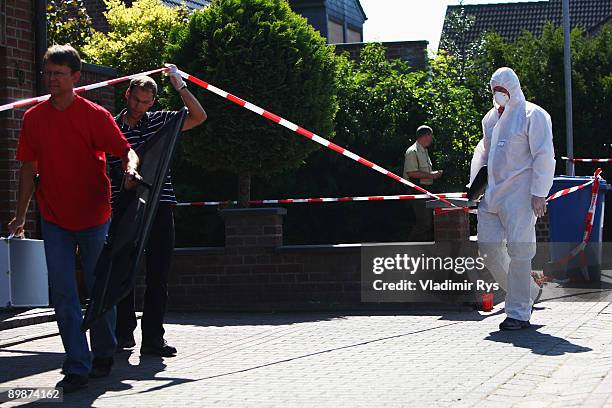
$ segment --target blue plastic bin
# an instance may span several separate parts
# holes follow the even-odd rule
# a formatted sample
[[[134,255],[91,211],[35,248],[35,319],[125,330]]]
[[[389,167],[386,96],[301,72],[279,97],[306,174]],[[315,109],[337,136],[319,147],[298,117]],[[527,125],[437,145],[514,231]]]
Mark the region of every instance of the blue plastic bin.
[[[585,217],[590,205],[591,197],[591,185],[580,190],[565,196],[555,199],[548,203],[550,238],[550,242],[575,242],[580,243],[583,238],[585,224],[584,223]],[[603,233],[605,196],[606,191],[609,187],[605,180],[601,180],[591,238],[589,242],[601,242]],[[549,196],[561,190],[583,184],[591,179],[590,177],[578,176],[556,176],[549,194]]]
[[[585,226],[585,218],[590,205],[591,197],[591,185],[570,194],[556,199],[548,203],[551,261],[555,263],[569,255],[570,251],[583,241]],[[605,180],[601,180],[596,207],[592,233],[587,247],[585,251],[588,263],[588,276],[583,276],[584,280],[600,281],[602,250],[602,242],[604,219],[605,194],[610,187]],[[579,185],[589,181],[592,177],[576,176],[556,176],[554,180],[549,196],[561,190]],[[568,278],[572,279],[572,274],[584,273],[580,271],[581,261],[578,256],[568,264],[563,266]]]

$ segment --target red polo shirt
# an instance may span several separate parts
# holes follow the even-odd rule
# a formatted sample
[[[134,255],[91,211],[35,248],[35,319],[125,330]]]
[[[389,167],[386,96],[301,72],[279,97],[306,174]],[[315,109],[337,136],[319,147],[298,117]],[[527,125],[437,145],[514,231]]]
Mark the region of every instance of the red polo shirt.
[[[65,229],[75,231],[97,226],[107,221],[111,215],[110,196],[110,183],[106,173],[105,152],[122,157],[130,147],[111,115],[106,109],[77,95],[71,104],[64,111],[58,111],[48,100],[31,108],[24,114],[22,127],[17,150],[17,161],[36,161],[40,178],[36,191],[36,195],[41,215],[46,221],[56,224]]]

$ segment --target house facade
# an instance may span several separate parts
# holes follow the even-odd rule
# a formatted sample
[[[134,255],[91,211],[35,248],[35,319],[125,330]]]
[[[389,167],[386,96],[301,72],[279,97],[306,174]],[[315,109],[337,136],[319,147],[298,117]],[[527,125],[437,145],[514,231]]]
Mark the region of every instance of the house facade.
[[[363,42],[363,25],[367,18],[359,1],[357,0],[289,0],[290,5],[294,11],[307,18],[308,22],[324,36],[330,44],[347,43],[356,43]]]

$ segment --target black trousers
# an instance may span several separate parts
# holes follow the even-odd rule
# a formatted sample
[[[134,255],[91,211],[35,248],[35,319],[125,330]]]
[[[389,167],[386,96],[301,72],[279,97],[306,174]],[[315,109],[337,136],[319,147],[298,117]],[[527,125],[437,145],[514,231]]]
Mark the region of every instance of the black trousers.
[[[167,301],[167,283],[175,241],[175,232],[172,205],[160,204],[150,232],[149,239],[145,250],[146,264],[146,286],[143,313],[141,325],[143,342],[156,344],[162,340],[165,332],[163,324]],[[116,333],[118,339],[132,336],[137,326],[135,311],[135,303],[134,290],[117,305],[117,316]]]

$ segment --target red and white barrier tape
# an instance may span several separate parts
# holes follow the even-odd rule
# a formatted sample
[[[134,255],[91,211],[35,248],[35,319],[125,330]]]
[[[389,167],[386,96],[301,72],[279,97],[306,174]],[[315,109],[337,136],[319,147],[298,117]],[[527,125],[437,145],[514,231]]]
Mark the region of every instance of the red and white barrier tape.
[[[336,198],[314,198],[282,199],[252,200],[248,202],[253,205],[276,204],[305,203],[339,202],[360,201],[408,200],[417,199],[425,199],[431,197],[425,194],[420,195],[405,195],[373,196],[344,197]],[[581,185],[561,190],[549,196],[546,200],[548,202],[560,197],[568,195],[593,184],[596,178],[595,178]],[[178,203],[176,206],[182,207],[187,206],[215,206],[227,204],[237,204],[237,201],[203,201],[199,202],[188,202]],[[434,214],[437,215],[454,211],[464,211],[473,214],[477,214],[477,210],[473,209],[457,207],[451,208],[438,208],[434,209]],[[446,193],[436,195],[442,198],[465,198],[467,193]],[[600,177],[601,169],[595,172],[595,177]]]
[[[288,204],[311,203],[336,202],[369,201],[405,200],[425,199],[430,197],[424,193],[420,195],[400,195],[378,196],[338,197],[340,198],[311,198],[287,199],[250,200],[249,204],[259,205],[272,204]],[[203,201],[201,202],[186,202],[175,204],[179,207],[192,206],[216,206],[226,204],[236,204],[236,201]],[[446,198],[464,198],[467,193],[449,193],[445,194],[438,194],[439,197]]]
[[[140,73],[122,77],[87,85],[74,88],[75,93],[82,92],[120,83],[144,75],[149,75],[168,70],[168,68],[160,68]],[[22,107],[42,102],[47,100],[51,97],[48,93],[47,95],[26,99],[0,106],[0,112],[3,111]]]
[[[600,175],[602,171],[598,168],[595,172],[593,178],[587,182],[583,184],[569,188],[564,189],[557,192],[553,194],[546,199],[546,202],[548,202],[575,192],[594,184],[596,182],[599,184]],[[451,211],[459,210],[459,208],[436,208],[433,212],[437,215]],[[466,212],[473,213],[477,213],[477,210],[469,210]]]
[[[563,196],[570,194],[586,187],[593,184],[595,179],[595,178],[583,184],[569,188],[564,189],[557,192],[553,194],[546,199],[546,202],[548,202]]]
[[[409,181],[361,157],[356,154],[321,137],[279,116],[223,90],[218,88],[213,85],[182,71],[178,70],[182,77],[197,85],[214,93],[219,96],[228,100],[265,118],[326,147],[382,174],[387,176],[420,192],[446,203],[452,207],[456,207],[455,205],[436,194],[432,193]]]
[[[591,237],[593,228],[597,201],[600,186],[601,170],[599,167],[595,172],[593,177],[591,191],[592,191],[590,204],[585,219],[585,229],[582,242],[577,246],[565,257],[555,262],[559,265],[566,265],[575,257],[579,254],[581,254],[581,267],[584,279],[589,280],[587,265],[586,255],[584,251]]]
[[[450,212],[461,211],[468,212],[466,213],[473,214],[478,214],[478,210],[476,209],[469,208],[465,207],[458,207],[456,208],[434,208],[434,215],[440,215],[445,214]]]
[[[563,160],[566,160],[574,162],[588,162],[607,163],[612,163],[612,158],[603,159],[599,159],[579,158],[574,158],[562,157]]]

